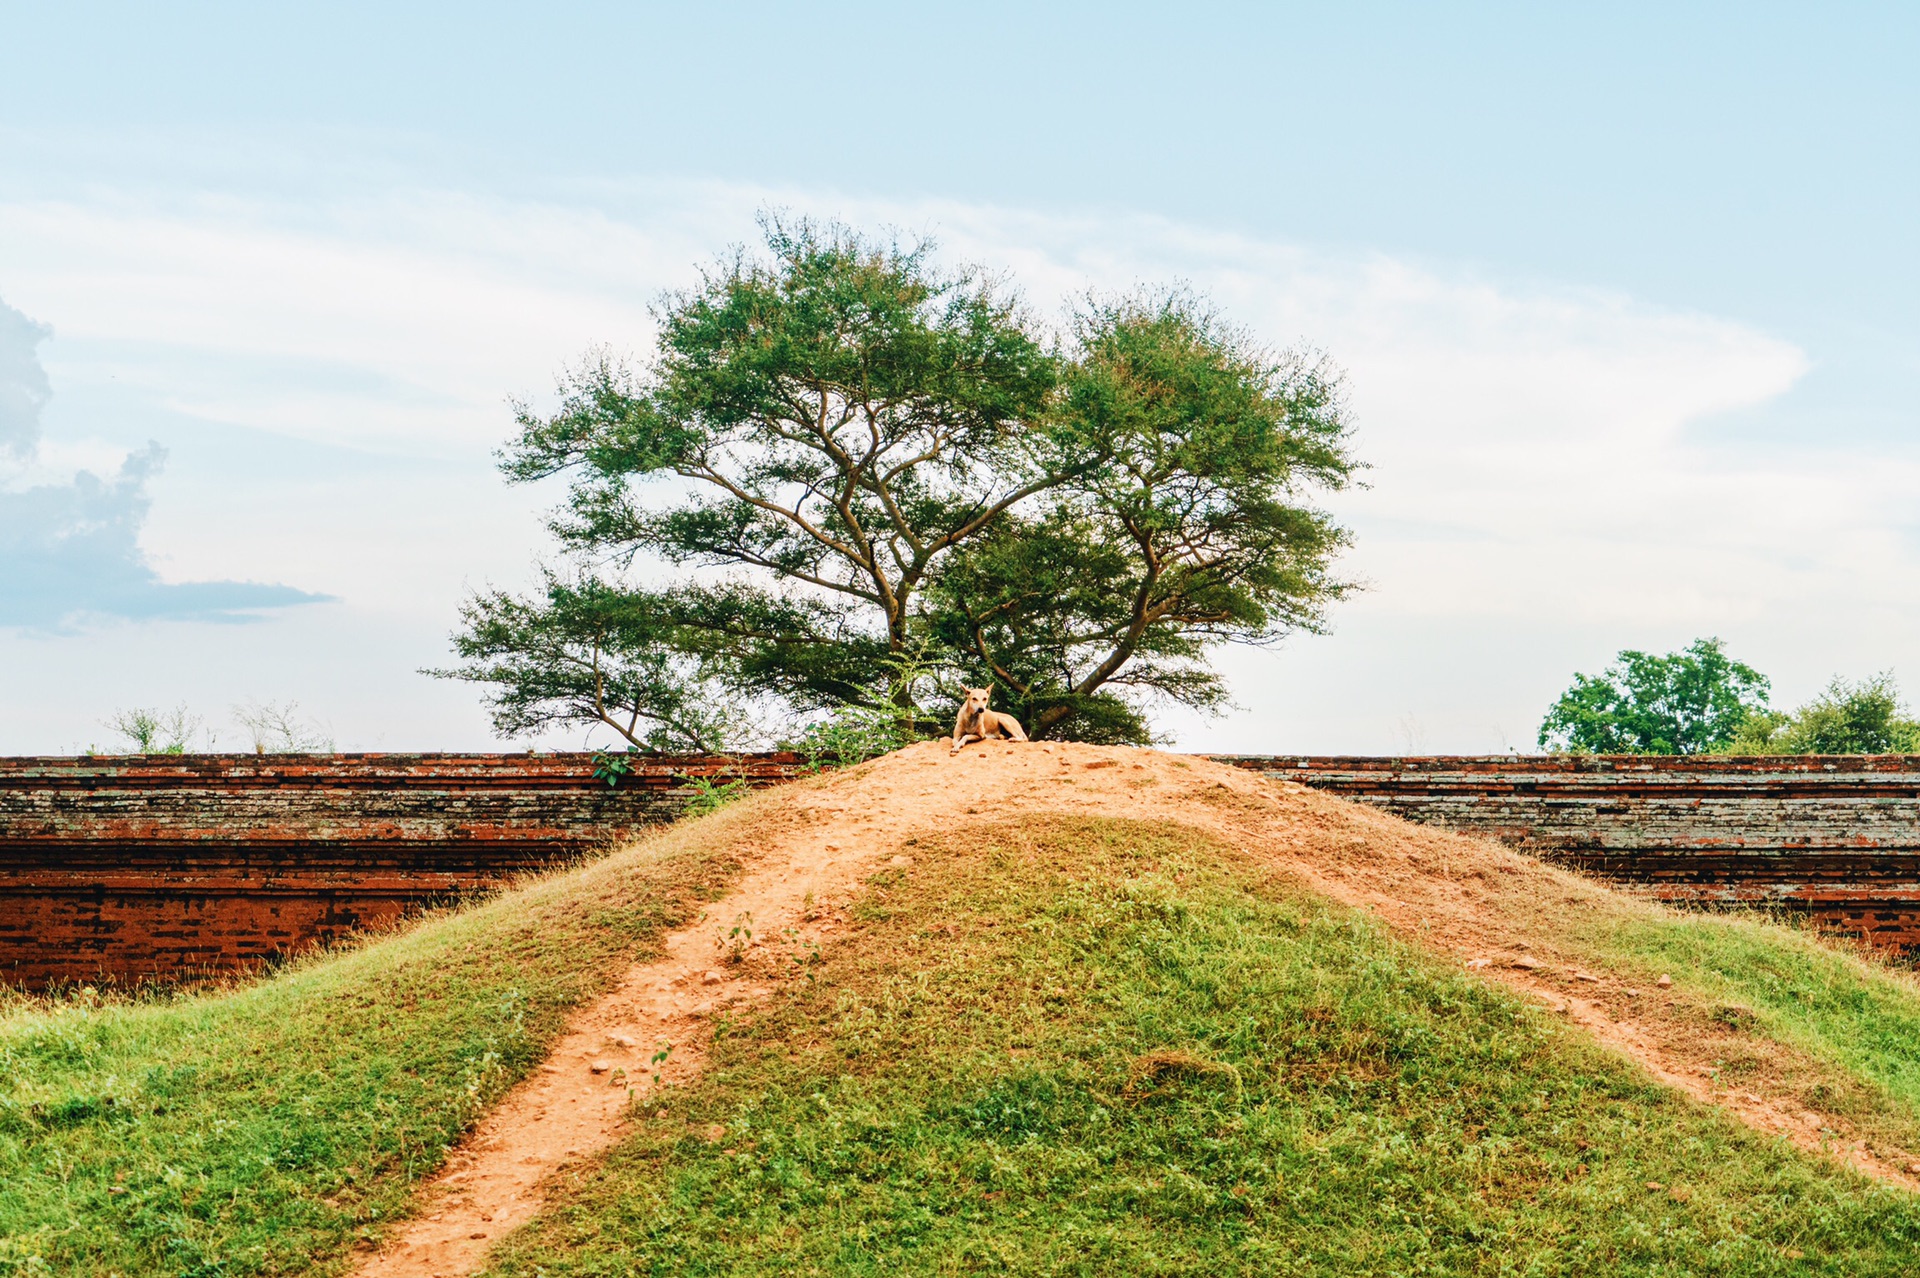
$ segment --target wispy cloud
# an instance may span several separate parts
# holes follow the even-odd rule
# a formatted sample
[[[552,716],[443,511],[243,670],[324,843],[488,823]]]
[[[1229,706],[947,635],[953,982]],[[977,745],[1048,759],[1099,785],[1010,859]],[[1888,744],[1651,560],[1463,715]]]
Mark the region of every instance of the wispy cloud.
[[[228,622],[251,619],[264,609],[320,600],[324,597],[285,586],[232,581],[164,582],[138,545],[149,507],[148,483],[165,462],[165,449],[152,443],[126,457],[111,478],[80,470],[67,483],[43,483],[0,489],[0,625],[53,629],[72,628],[94,618],[194,620]],[[51,331],[0,301],[0,453],[21,472],[35,461],[41,442],[40,415],[52,390],[34,349]]]

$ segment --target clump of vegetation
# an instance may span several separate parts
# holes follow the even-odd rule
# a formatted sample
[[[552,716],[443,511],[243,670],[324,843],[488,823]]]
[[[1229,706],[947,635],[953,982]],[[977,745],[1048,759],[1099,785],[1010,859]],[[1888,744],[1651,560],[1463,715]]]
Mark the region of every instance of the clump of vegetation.
[[[1891,671],[1852,683],[1837,676],[1823,693],[1790,714],[1772,710],[1768,704],[1770,681],[1753,668],[1726,656],[1721,640],[1707,637],[1681,651],[1660,656],[1625,649],[1601,676],[1575,675],[1574,683],[1549,710],[1538,735],[1539,747],[1557,752],[1680,754],[1865,754],[1920,752],[1920,724],[1902,703]]]
[[[557,412],[522,409],[501,467],[514,483],[566,476],[572,490],[550,526],[578,570],[552,573],[532,597],[488,589],[468,599],[454,643],[461,664],[430,673],[480,683],[503,736],[557,723],[605,724],[642,750],[732,751],[774,722],[821,721],[822,756],[855,753],[885,715],[926,736],[951,716],[966,687],[989,686],[1035,737],[1147,742],[1153,701],[1210,710],[1226,697],[1206,655],[1221,642],[1264,643],[1324,627],[1327,609],[1353,589],[1332,568],[1350,536],[1311,499],[1349,486],[1356,473],[1337,373],[1317,354],[1268,351],[1178,289],[1086,302],[1052,336],[986,271],[939,269],[928,247],[870,240],[844,227],[765,219],[765,254],[740,251],[661,304],[656,349],[639,370],[597,352],[564,381]],[[894,679],[889,665],[924,651],[934,674],[921,684]],[[650,570],[687,570],[666,585],[642,586],[623,574],[643,555]]]
[[[592,756],[594,779],[602,781],[611,789],[616,788],[631,772],[633,764],[633,750],[621,752],[596,750]]]
[[[920,737],[911,720],[893,710],[848,707],[806,726],[798,737],[782,745],[806,757],[809,771],[817,771],[834,766],[850,766],[904,747]]]
[[[105,725],[124,737],[131,746],[130,754],[183,754],[192,751],[203,742],[213,744],[203,719],[194,713],[183,703],[171,709],[137,708],[119,711],[105,721]]]
[[[183,703],[171,709],[137,708],[116,712],[105,724],[124,737],[135,754],[183,754],[216,748],[219,736],[209,730],[205,720]],[[233,719],[243,728],[255,753],[323,753],[335,750],[333,736],[317,721],[301,713],[298,703],[290,700],[283,703],[246,701],[232,707]]]
[[[750,792],[751,786],[747,778],[739,777],[723,780],[707,777],[689,777],[680,790],[684,798],[683,815],[691,820],[719,810],[744,797]]]
[[[265,702],[244,702],[233,707],[233,717],[247,732],[255,753],[330,753],[336,748],[332,735],[315,720],[302,714],[297,702],[290,700],[283,703]]]

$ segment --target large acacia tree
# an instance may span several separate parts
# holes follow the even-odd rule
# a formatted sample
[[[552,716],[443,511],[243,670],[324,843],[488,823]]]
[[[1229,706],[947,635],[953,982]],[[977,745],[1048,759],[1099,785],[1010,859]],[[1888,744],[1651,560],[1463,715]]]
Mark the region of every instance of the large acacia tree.
[[[1346,535],[1307,498],[1346,485],[1353,471],[1333,379],[1311,362],[1266,355],[1181,295],[1084,307],[1067,335],[1046,336],[1009,293],[978,271],[940,272],[926,249],[871,241],[843,228],[765,220],[765,256],[739,252],[661,305],[654,355],[637,370],[600,354],[565,379],[557,412],[522,410],[502,468],[514,482],[566,476],[571,487],[551,526],[566,553],[593,571],[600,616],[624,618],[629,630],[586,653],[553,591],[545,602],[488,591],[469,600],[455,644],[467,664],[443,674],[489,684],[498,728],[513,733],[543,714],[620,726],[605,689],[627,688],[635,745],[702,745],[646,708],[769,698],[801,714],[852,706],[886,710],[916,728],[935,722],[961,686],[991,681],[1040,734],[1146,740],[1143,696],[1211,706],[1224,695],[1203,654],[1220,640],[1266,641],[1322,622],[1326,605],[1345,591],[1329,567]],[[595,675],[598,703],[535,676],[571,650],[576,671],[626,653],[618,678]],[[671,585],[633,585],[666,569]]]

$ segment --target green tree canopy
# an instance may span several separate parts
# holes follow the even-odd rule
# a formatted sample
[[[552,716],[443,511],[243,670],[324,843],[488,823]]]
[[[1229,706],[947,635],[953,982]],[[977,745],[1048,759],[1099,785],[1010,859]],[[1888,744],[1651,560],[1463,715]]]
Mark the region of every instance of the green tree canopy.
[[[511,481],[567,477],[570,491],[550,527],[586,575],[536,601],[488,591],[468,601],[456,645],[466,664],[440,673],[487,684],[503,734],[554,722],[656,723],[655,736],[624,729],[631,740],[692,742],[675,699],[689,688],[700,705],[772,701],[797,714],[882,708],[919,731],[933,726],[965,686],[991,684],[1036,733],[1142,741],[1151,697],[1211,707],[1225,696],[1203,656],[1218,641],[1264,642],[1323,625],[1325,607],[1348,591],[1330,567],[1347,534],[1306,499],[1346,485],[1354,472],[1334,376],[1321,362],[1266,354],[1180,293],[1083,307],[1067,334],[1049,338],[1005,289],[979,271],[941,272],[925,247],[873,242],[845,229],[767,219],[765,257],[739,252],[661,306],[654,357],[636,371],[601,353],[565,379],[557,412],[518,411],[519,434],[502,457]],[[581,619],[578,599],[621,612],[625,711],[606,711],[610,637]],[[663,587],[634,584],[638,575],[682,574]]]
[[[1678,652],[1660,655],[1625,649],[1601,676],[1575,675],[1574,682],[1549,711],[1539,731],[1538,745],[1549,750],[1600,753],[1696,754],[1726,747],[1751,717],[1766,712],[1770,682],[1755,669],[1728,657],[1719,638],[1704,638]]]

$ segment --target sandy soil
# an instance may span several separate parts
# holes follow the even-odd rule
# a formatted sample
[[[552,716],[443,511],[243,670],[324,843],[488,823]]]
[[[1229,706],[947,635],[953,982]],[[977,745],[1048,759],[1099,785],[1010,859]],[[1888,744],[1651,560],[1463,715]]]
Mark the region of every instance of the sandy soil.
[[[422,1211],[355,1271],[362,1278],[452,1278],[479,1270],[493,1241],[532,1217],[543,1204],[543,1185],[558,1169],[596,1155],[622,1137],[630,1104],[646,1109],[652,1088],[696,1077],[713,1016],[766,996],[783,978],[801,971],[811,946],[829,945],[863,879],[889,863],[905,864],[904,840],[970,822],[1051,814],[1175,821],[1198,827],[1341,900],[1371,910],[1401,933],[1541,1002],[1668,1084],[1757,1128],[1909,1189],[1920,1188],[1908,1151],[1870,1143],[1796,1095],[1803,1070],[1749,1065],[1735,1089],[1718,1082],[1728,1046],[1701,1029],[1705,1010],[1681,990],[1640,988],[1565,953],[1564,916],[1571,909],[1647,911],[1656,908],[1493,844],[1411,825],[1362,806],[1203,759],[1115,747],[992,742],[969,746],[958,757],[938,741],[780,792],[786,819],[768,824],[735,891],[667,940],[663,958],[633,967],[613,991],[577,1014],[546,1064],[496,1108],[421,1194]]]

